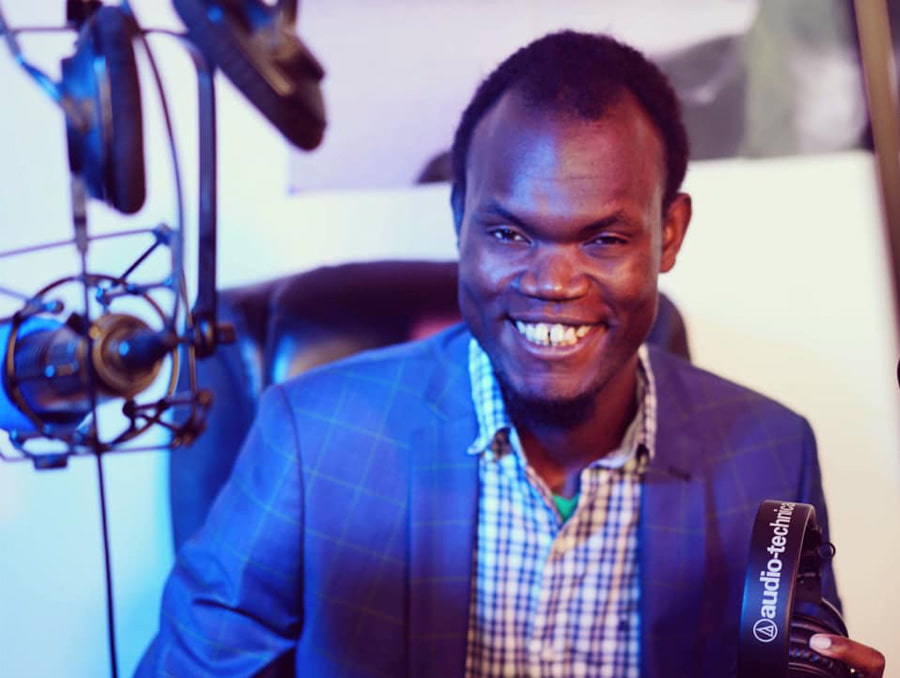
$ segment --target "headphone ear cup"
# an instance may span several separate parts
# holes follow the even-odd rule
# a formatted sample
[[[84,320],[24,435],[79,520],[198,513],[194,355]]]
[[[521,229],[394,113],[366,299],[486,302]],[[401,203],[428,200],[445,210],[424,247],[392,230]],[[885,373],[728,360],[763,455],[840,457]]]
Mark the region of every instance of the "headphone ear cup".
[[[311,150],[321,142],[326,124],[324,106],[319,84],[324,75],[322,67],[293,31],[293,24],[285,25],[273,9],[260,0],[244,0],[240,3],[211,3],[206,0],[174,0],[175,9],[188,29],[190,37],[201,50],[210,63],[221,69],[250,102],[291,142],[302,149]]]
[[[83,27],[75,54],[62,62],[63,90],[75,112],[67,115],[67,131],[71,171],[84,176],[89,194],[126,214],[136,213],[143,205],[146,191],[144,163],[141,96],[133,45],[138,29],[132,16],[119,7],[99,7]]]
[[[817,633],[847,636],[847,630],[840,613],[831,604],[824,600],[818,604],[797,600],[791,615],[790,640],[788,655],[788,678],[850,678],[851,674],[850,670],[845,664],[817,653],[809,647],[809,639]]]

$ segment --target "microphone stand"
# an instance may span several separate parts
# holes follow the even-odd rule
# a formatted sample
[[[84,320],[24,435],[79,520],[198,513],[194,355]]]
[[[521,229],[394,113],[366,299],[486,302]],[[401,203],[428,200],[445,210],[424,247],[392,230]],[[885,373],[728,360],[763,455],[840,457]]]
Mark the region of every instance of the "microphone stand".
[[[190,54],[196,71],[198,83],[198,152],[199,156],[198,201],[198,295],[192,314],[194,331],[186,347],[193,357],[205,357],[213,352],[217,343],[233,340],[234,332],[230,325],[218,325],[217,320],[216,261],[217,241],[217,169],[216,158],[217,140],[216,125],[215,70],[196,47],[183,34],[162,30],[149,30],[140,32],[146,53],[150,54],[145,35],[152,33],[166,34],[178,38]],[[103,540],[106,587],[109,648],[112,678],[118,678],[113,599],[112,574],[101,449],[97,449],[96,454]],[[183,261],[183,240],[179,238],[172,259],[179,263]],[[151,67],[158,81],[159,77],[155,61],[150,59]],[[92,401],[92,412],[96,407]]]
[[[102,458],[104,453],[115,452],[118,445],[140,434],[154,424],[162,424],[174,434],[168,448],[188,441],[200,432],[209,397],[196,387],[195,358],[211,355],[218,343],[230,341],[234,334],[233,327],[217,323],[216,258],[217,193],[215,68],[184,34],[166,30],[140,30],[136,38],[141,42],[161,98],[162,110],[172,147],[173,169],[176,186],[179,230],[174,234],[164,226],[153,230],[157,242],[119,277],[93,275],[89,272],[87,258],[90,241],[108,236],[92,236],[88,233],[87,190],[84,177],[73,171],[70,187],[74,237],[72,241],[49,244],[1,254],[7,256],[74,244],[79,258],[79,276],[59,280],[32,297],[14,294],[26,301],[26,308],[14,318],[1,377],[9,377],[13,384],[12,396],[35,426],[36,434],[11,431],[10,440],[24,456],[16,460],[0,454],[4,461],[31,460],[37,469],[64,467],[72,454],[92,454],[96,462],[101,529],[102,533],[110,671],[112,678],[119,678],[118,665],[108,508]],[[152,33],[166,34],[177,38],[189,52],[196,71],[198,83],[198,151],[199,155],[198,206],[198,295],[193,311],[186,314],[187,336],[176,338],[172,346],[183,344],[188,352],[191,394],[187,401],[167,397],[153,405],[137,405],[129,400],[125,408],[139,415],[130,414],[131,428],[110,441],[103,441],[99,433],[97,408],[100,400],[96,370],[89,360],[86,365],[89,374],[85,386],[90,416],[86,429],[62,429],[44,420],[24,403],[12,372],[18,328],[29,316],[62,310],[45,302],[44,293],[74,281],[81,283],[83,312],[81,325],[89,356],[93,354],[94,338],[91,333],[90,290],[103,297],[109,290],[101,290],[100,281],[125,289],[128,277],[156,246],[164,243],[170,247],[173,274],[169,282],[161,286],[176,289],[173,327],[181,299],[186,297],[183,272],[183,216],[180,173],[169,114],[157,65],[147,42],[147,35]],[[0,9],[0,31],[18,64],[65,110],[66,105],[60,96],[58,86],[47,76],[24,59],[14,35],[22,30],[58,30],[54,29],[10,29]],[[66,444],[66,452],[49,454],[29,452],[26,445],[30,438],[46,436]],[[162,411],[178,404],[191,406],[190,420],[180,425],[166,425],[161,419]],[[163,311],[142,292],[128,291],[123,294],[136,294],[147,300],[159,315]],[[147,420],[143,426],[137,424],[136,415]],[[155,411],[150,417],[142,413],[146,408]],[[168,387],[171,396],[175,376]],[[6,295],[12,291],[0,289]]]
[[[181,33],[179,37],[193,60],[198,78],[198,126],[199,156],[198,261],[197,298],[191,314],[195,323],[195,330],[191,346],[197,358],[207,357],[213,353],[218,343],[232,343],[235,337],[234,328],[229,324],[220,325],[217,321],[216,255],[217,251],[217,136],[214,77],[215,68],[195,45]]]

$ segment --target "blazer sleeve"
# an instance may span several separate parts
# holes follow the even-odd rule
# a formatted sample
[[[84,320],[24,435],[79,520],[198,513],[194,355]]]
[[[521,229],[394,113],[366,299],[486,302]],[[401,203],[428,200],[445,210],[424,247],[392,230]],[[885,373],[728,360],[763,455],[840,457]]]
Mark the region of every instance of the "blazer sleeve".
[[[148,649],[137,670],[136,677],[209,675],[226,678],[273,675],[279,665],[292,663],[294,650],[302,625],[303,491],[296,423],[281,387],[272,387],[261,398],[259,412],[242,449],[232,475],[215,502],[204,527],[183,546],[165,587],[158,634]]]
[[[803,418],[803,463],[799,501],[811,504],[815,507],[817,523],[822,528],[825,541],[830,541],[828,514],[822,484],[820,468],[815,437],[811,427],[807,420]],[[837,592],[833,566],[830,561],[825,564],[822,574],[822,596],[841,610],[841,602]]]

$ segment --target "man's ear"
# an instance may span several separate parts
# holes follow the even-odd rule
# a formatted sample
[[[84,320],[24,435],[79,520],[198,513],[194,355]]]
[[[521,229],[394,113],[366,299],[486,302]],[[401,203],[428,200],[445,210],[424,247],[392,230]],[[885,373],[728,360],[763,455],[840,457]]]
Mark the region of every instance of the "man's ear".
[[[660,262],[660,271],[664,273],[670,271],[674,266],[692,216],[692,206],[691,197],[685,193],[679,193],[671,202],[666,210],[664,217],[662,239],[662,254]]]
[[[454,182],[452,186],[450,203],[453,215],[455,230],[458,244],[460,236],[464,210],[465,192],[458,182]]]

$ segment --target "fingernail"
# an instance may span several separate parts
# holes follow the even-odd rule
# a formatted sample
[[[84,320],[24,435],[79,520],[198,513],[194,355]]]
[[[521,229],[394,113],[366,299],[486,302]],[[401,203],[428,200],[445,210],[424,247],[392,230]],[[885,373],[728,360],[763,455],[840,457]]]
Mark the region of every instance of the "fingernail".
[[[825,635],[813,635],[810,640],[809,644],[812,649],[817,650],[827,650],[832,646],[832,642],[831,638]]]

